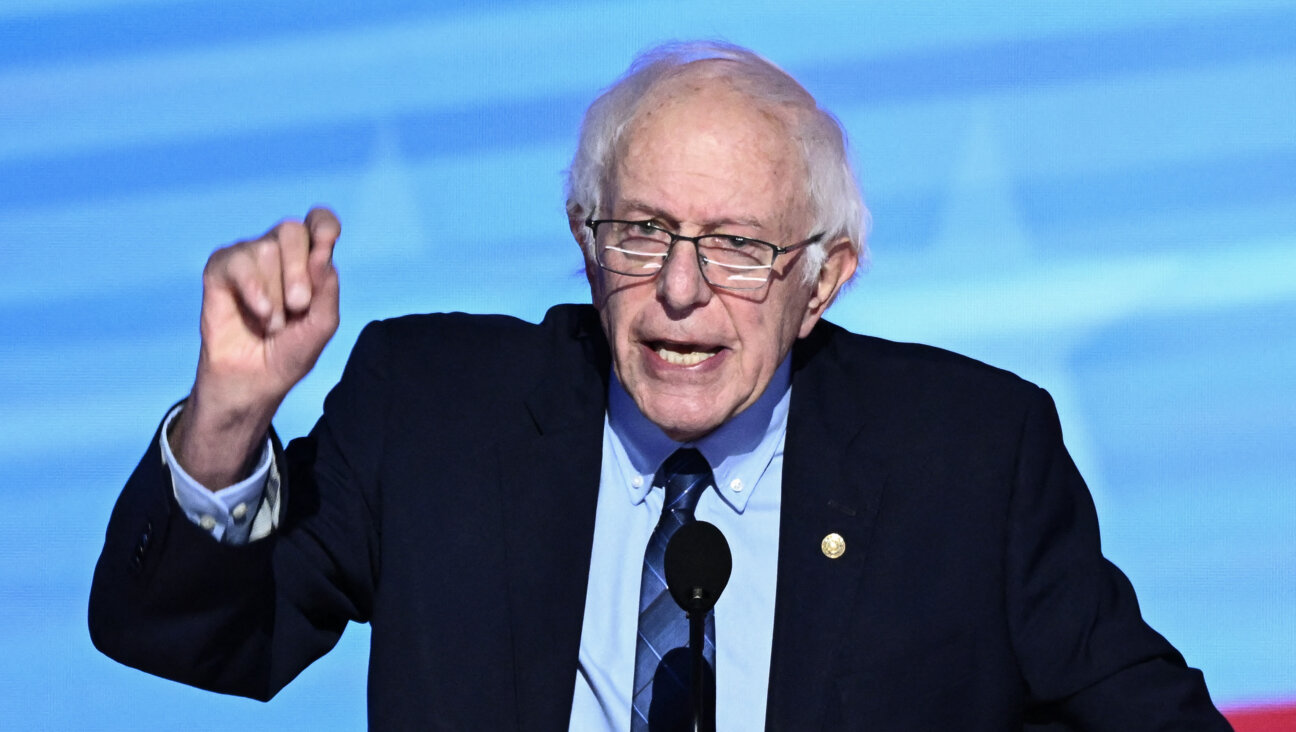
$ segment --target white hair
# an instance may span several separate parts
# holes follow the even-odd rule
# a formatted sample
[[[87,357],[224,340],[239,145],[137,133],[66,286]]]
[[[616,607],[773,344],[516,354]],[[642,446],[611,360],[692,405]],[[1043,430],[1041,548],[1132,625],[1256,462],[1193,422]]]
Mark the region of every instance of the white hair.
[[[582,123],[577,149],[567,173],[567,212],[572,221],[579,222],[599,211],[604,192],[608,190],[622,138],[636,117],[640,105],[658,85],[688,71],[723,80],[752,100],[774,107],[801,148],[806,175],[805,192],[814,224],[812,233],[821,235],[819,241],[807,249],[806,278],[815,277],[826,254],[825,245],[845,237],[862,265],[867,263],[866,235],[869,216],[850,162],[846,134],[836,117],[820,107],[814,98],[794,78],[765,58],[745,48],[719,41],[670,42],[649,49],[637,56],[627,71],[589,106]],[[592,260],[593,238],[586,229],[581,241]]]

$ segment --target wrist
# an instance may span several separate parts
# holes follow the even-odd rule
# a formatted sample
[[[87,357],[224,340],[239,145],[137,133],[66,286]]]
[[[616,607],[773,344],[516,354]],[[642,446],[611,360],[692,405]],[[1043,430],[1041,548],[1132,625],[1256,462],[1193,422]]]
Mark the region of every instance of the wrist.
[[[169,426],[167,437],[173,455],[182,468],[201,485],[217,490],[246,478],[255,467],[257,458],[261,455],[274,412],[274,408],[213,408],[208,400],[203,399],[196,387],[183,404],[180,412]]]

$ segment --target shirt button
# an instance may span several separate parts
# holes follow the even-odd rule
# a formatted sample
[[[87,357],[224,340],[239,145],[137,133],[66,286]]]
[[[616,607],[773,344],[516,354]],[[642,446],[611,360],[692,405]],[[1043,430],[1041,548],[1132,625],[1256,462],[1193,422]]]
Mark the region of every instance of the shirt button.
[[[240,521],[246,516],[248,509],[246,503],[239,503],[232,509],[231,514],[232,518],[236,521]]]
[[[736,492],[740,492],[744,489],[744,485],[741,479],[735,477],[729,484],[730,489]]]
[[[199,524],[201,528],[207,531],[212,531],[216,525],[216,521],[214,517],[210,515],[203,515],[200,519]]]
[[[638,488],[643,486],[644,480],[642,476],[636,476],[631,480],[633,487]]]

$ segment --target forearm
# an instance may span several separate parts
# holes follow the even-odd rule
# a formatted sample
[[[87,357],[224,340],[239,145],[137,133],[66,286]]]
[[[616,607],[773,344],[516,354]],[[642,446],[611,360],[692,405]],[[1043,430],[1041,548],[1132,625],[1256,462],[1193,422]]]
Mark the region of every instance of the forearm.
[[[202,396],[196,387],[178,417],[171,422],[166,438],[177,463],[198,483],[213,491],[234,484],[250,476],[262,454],[276,405],[217,410],[209,406],[210,400]]]

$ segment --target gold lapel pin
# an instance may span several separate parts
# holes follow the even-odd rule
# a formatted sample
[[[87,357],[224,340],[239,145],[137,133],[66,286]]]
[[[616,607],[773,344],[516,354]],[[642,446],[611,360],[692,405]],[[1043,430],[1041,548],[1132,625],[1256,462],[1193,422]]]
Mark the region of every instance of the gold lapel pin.
[[[821,550],[825,556],[831,559],[835,559],[840,557],[844,554],[846,546],[844,539],[841,535],[834,532],[824,537],[821,543]]]

